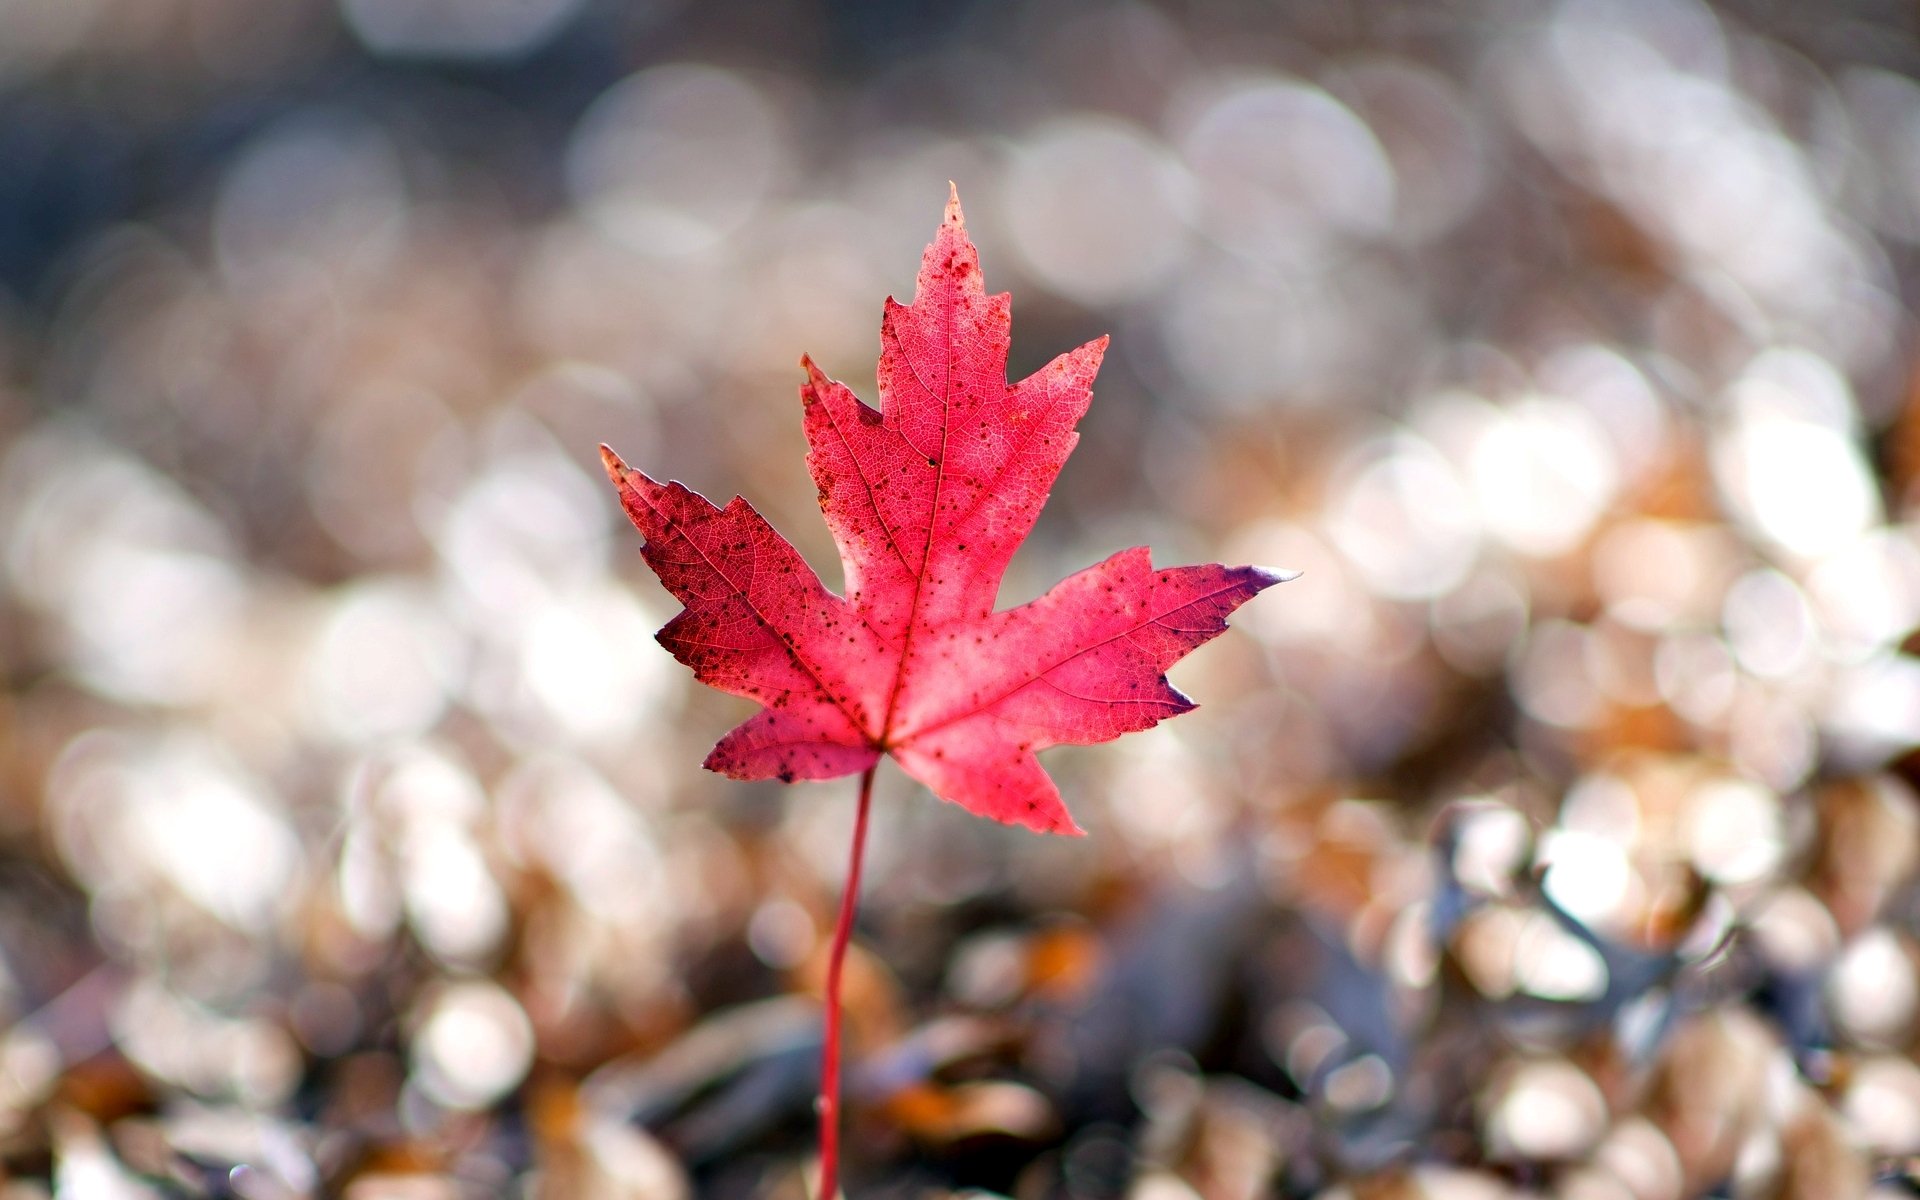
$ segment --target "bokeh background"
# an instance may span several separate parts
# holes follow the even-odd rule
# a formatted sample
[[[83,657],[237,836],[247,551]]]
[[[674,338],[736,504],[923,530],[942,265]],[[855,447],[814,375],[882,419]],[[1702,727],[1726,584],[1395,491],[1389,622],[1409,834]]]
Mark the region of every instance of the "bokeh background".
[[[1204,708],[1145,735],[1047,757],[1089,839],[1058,841],[972,819],[884,771],[850,981],[850,1191],[861,1197],[1437,1200],[1903,1197],[1916,1187],[1920,817],[1920,440],[1911,302],[1920,283],[1920,12],[1907,3],[1463,0],[721,4],[635,0],[0,0],[0,1194],[6,1200],[806,1197],[822,964],[853,814],[853,784],[748,787],[697,767],[746,705],[696,688],[649,636],[671,613],[597,469],[596,443],[720,497],[743,492],[836,580],[802,459],[796,360],[804,350],[870,398],[881,298],[905,295],[954,179],[993,287],[1015,294],[1015,370],[1106,332],[1115,338],[1078,451],[1007,584],[1009,604],[1119,547],[1150,541],[1160,561],[1258,561],[1305,569],[1175,672]]]

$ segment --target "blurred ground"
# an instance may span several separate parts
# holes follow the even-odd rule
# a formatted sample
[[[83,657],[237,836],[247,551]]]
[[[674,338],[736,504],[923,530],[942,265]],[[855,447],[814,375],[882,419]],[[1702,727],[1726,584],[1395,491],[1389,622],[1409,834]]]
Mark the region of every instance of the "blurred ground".
[[[1920,442],[1910,309],[1920,278],[1920,14],[1909,4],[1387,2],[706,6],[655,0],[0,0],[0,1197],[803,1197],[822,960],[852,815],[852,784],[750,788],[697,769],[743,704],[696,689],[649,635],[671,613],[597,471],[597,442],[720,497],[743,491],[825,569],[833,557],[803,469],[795,362],[804,350],[870,397],[882,296],[904,293],[955,179],[993,287],[1014,292],[1017,370],[1104,331],[1115,338],[1082,442],[1007,589],[1010,603],[1116,548],[1149,540],[1162,561],[1262,561],[1306,569],[1175,674],[1204,709],[1143,736],[1048,758],[1090,839],[1058,842],[972,820],[884,773],[851,985],[853,1195],[932,1198],[976,1187],[1015,1197],[1679,1200],[1913,1195],[1919,1149]]]

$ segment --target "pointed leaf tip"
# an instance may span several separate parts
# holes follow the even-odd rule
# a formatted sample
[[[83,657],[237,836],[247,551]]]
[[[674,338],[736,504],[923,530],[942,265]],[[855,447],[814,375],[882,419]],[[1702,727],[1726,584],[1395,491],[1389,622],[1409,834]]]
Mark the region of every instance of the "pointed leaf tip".
[[[944,223],[964,229],[965,223],[960,201],[955,183],[950,180],[949,185],[950,192],[943,218]]]
[[[620,483],[628,469],[623,460],[607,444],[603,443],[599,446],[600,457],[605,470],[616,485]]]
[[[1255,566],[1251,568],[1262,579],[1264,586],[1288,582],[1299,578],[1302,572],[1297,569],[1274,568],[1259,566]]]

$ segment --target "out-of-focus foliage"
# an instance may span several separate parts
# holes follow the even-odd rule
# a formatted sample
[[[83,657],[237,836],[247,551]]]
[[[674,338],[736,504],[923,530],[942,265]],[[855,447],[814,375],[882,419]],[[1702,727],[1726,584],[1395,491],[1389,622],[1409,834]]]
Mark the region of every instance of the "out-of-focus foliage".
[[[798,354],[856,381],[873,359],[880,296],[906,293],[929,215],[958,180],[990,275],[1020,298],[1015,371],[1104,331],[1115,336],[1085,439],[1006,589],[1014,602],[1111,546],[1151,541],[1170,560],[1270,561],[1308,572],[1180,670],[1203,711],[1096,753],[1050,757],[1089,841],[1035,839],[884,782],[851,981],[853,1187],[863,1196],[1456,1198],[1524,1194],[1586,1200],[1899,1195],[1920,1151],[1920,660],[1920,443],[1911,311],[1920,228],[1920,16],[1873,0],[1806,6],[1652,0],[740,5],[551,0],[0,0],[0,1196],[802,1197],[825,941],[853,808],[847,787],[749,788],[696,768],[739,705],[692,689],[648,636],[666,615],[592,461],[602,438],[717,495],[743,489],[821,566],[833,559],[799,460]]]

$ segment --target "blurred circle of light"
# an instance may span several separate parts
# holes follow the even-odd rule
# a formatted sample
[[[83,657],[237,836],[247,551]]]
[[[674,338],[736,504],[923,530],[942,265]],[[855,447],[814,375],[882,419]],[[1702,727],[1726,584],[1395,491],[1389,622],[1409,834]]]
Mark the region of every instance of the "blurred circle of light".
[[[1356,315],[1347,301],[1319,285],[1324,280],[1290,273],[1260,272],[1236,260],[1202,258],[1178,279],[1172,293],[1158,315],[1168,353],[1188,390],[1226,409],[1251,409],[1283,398],[1290,403],[1312,398],[1312,386],[1341,380],[1356,331]]]
[[[592,589],[572,598],[541,605],[529,616],[521,647],[521,668],[528,689],[545,716],[573,736],[593,741],[626,736],[657,710],[660,701],[679,692],[680,672],[669,670],[671,659],[657,653],[651,636],[662,620],[642,607],[629,590],[609,585]]]
[[[1546,1000],[1574,1003],[1588,1003],[1598,1000],[1605,992],[1611,977],[1601,954],[1542,911],[1528,914],[1517,936],[1514,948],[1514,981],[1519,991]]]
[[[333,598],[330,610],[309,652],[306,670],[307,686],[315,724],[333,735],[348,741],[373,741],[422,733],[433,727],[445,710],[461,668],[465,648],[424,585],[412,580],[370,578],[354,583]]]
[[[1662,697],[1678,715],[1698,725],[1716,727],[1727,715],[1739,689],[1739,678],[1733,659],[1721,638],[1705,633],[1686,633],[1664,637],[1655,651],[1654,668],[1656,685]]]
[[[90,687],[106,695],[134,702],[180,703],[211,691],[241,623],[247,597],[244,581],[231,565],[216,559],[132,543],[109,541],[78,549],[75,557],[81,566],[63,618],[73,636],[73,666]]]
[[[488,465],[473,474],[440,523],[435,538],[461,602],[470,606],[487,621],[514,621],[539,604],[601,580],[608,555],[607,510],[599,489],[546,433],[517,413],[502,422],[513,427],[511,435],[528,434],[527,442],[497,453]]]
[[[1391,1098],[1394,1085],[1393,1073],[1385,1060],[1376,1054],[1364,1054],[1329,1071],[1321,1082],[1319,1090],[1328,1105],[1345,1115],[1361,1113],[1379,1108]]]
[[[756,908],[748,924],[747,939],[749,947],[758,959],[774,970],[791,970],[803,964],[817,945],[817,932],[813,920],[804,908],[790,898],[780,897],[764,902]]]
[[[1827,1000],[1832,1015],[1846,1035],[1857,1045],[1891,1047],[1903,1044],[1914,1026],[1917,996],[1915,969],[1908,946],[1886,926],[1876,926],[1859,935],[1843,952],[1827,980]]]
[[[1426,441],[1403,431],[1363,445],[1345,465],[1325,521],[1329,537],[1374,591],[1396,599],[1426,599],[1449,590],[1464,577],[1478,552],[1479,530],[1467,492],[1445,459]]]
[[[1581,166],[1641,225],[1702,267],[1718,268],[1768,303],[1791,306],[1805,303],[1805,279],[1831,276],[1837,239],[1827,222],[1807,164],[1762,109],[1739,96],[1723,81],[1725,49],[1707,51],[1708,72],[1688,71],[1693,54],[1675,56],[1649,23],[1592,19],[1597,10],[1560,21],[1534,58],[1531,95],[1516,98],[1519,117],[1529,132]],[[1705,22],[1695,47],[1721,44],[1710,13],[1698,9]]]
[[[1892,1055],[1868,1059],[1850,1073],[1841,1107],[1850,1124],[1871,1153],[1890,1157],[1920,1153],[1920,1066]]]
[[[1779,799],[1767,789],[1747,780],[1721,779],[1703,785],[1690,796],[1683,819],[1685,840],[1690,858],[1703,877],[1718,884],[1735,885],[1760,881],[1775,869],[1786,850]]]
[[[506,898],[488,867],[483,848],[468,831],[448,824],[423,823],[408,831],[403,862],[405,900],[409,923],[424,946],[444,962],[455,965],[478,965],[489,959],[508,931],[511,919]]]
[[[1729,86],[1726,49],[1709,10],[1675,4],[1664,11],[1696,13],[1701,19],[1680,53],[1649,23],[1598,17],[1606,6],[1575,6],[1538,41],[1519,39],[1505,63],[1510,105],[1518,122],[1561,166],[1610,198],[1632,221],[1703,278],[1725,277],[1720,302],[1751,303],[1784,328],[1797,330],[1852,366],[1868,366],[1884,353],[1893,319],[1872,253],[1832,211],[1828,164],[1797,146],[1769,109]]]
[[[1707,625],[1723,607],[1722,592],[1734,558],[1734,539],[1717,525],[1635,517],[1611,524],[1595,540],[1590,560],[1594,587],[1607,607],[1608,616],[1622,625],[1650,632]]]
[[[1818,762],[1819,737],[1807,715],[1805,702],[1783,689],[1770,689],[1754,686],[1739,689],[1727,723],[1729,760],[1745,774],[1781,792],[1789,791],[1799,786]]]
[[[1675,75],[1663,78],[1627,105],[1644,117],[1657,113],[1669,124],[1658,140],[1642,146],[1630,161],[1620,161],[1620,187],[1635,199],[1641,218],[1703,260],[1722,266],[1739,282],[1771,300],[1784,300],[1794,281],[1823,274],[1831,236],[1805,164],[1795,147],[1722,84]]]
[[[235,926],[260,932],[290,900],[299,865],[299,847],[293,832],[269,796],[217,750],[178,743],[164,748],[154,759],[139,766],[133,791],[129,794],[131,834],[184,892]]]
[[[1344,69],[1335,87],[1355,108],[1383,149],[1395,184],[1392,233],[1396,240],[1421,244],[1446,232],[1471,213],[1484,192],[1488,172],[1482,132],[1453,82],[1439,72],[1403,59],[1380,59]]]
[[[396,875],[407,922],[425,949],[448,965],[471,966],[490,959],[513,919],[488,860],[488,798],[468,768],[448,750],[429,743],[401,743],[393,751],[365,761],[347,796],[355,806],[342,852],[342,892],[355,919],[377,928],[390,923],[395,912],[391,878]],[[362,835],[381,837],[378,852]],[[368,874],[382,866],[382,855],[389,869],[383,874]]]
[[[1634,885],[1633,872],[1621,844],[1614,839],[1580,831],[1555,828],[1542,838],[1539,859],[1545,866],[1542,887],[1555,905],[1582,923],[1601,930],[1612,928],[1628,904]]]
[[[1822,970],[1834,957],[1841,941],[1839,929],[1827,907],[1801,887],[1785,887],[1770,893],[1752,912],[1747,922],[1757,945],[1774,966],[1797,973],[1810,974]]]
[[[347,810],[335,881],[344,915],[365,937],[388,938],[400,923],[403,907],[414,899],[400,893],[417,887],[406,862],[395,863],[416,847],[431,844],[441,836],[464,841],[466,828],[478,820],[486,805],[485,794],[466,767],[440,748],[427,743],[405,743],[358,760],[341,794]],[[485,907],[489,899],[483,895],[479,906]]]
[[[1681,1200],[1686,1191],[1683,1168],[1673,1144],[1662,1130],[1643,1116],[1633,1115],[1617,1119],[1604,1143],[1594,1152],[1594,1161],[1626,1185],[1637,1200]]]
[[[1552,396],[1562,397],[1583,409],[1594,420],[1596,429],[1611,448],[1622,475],[1629,477],[1661,467],[1671,422],[1666,407],[1638,367],[1612,348],[1582,343],[1552,352],[1533,372],[1542,390]]]
[[[1019,146],[1000,188],[1001,211],[1015,245],[1038,281],[1059,294],[1092,306],[1135,298],[1155,288],[1184,255],[1191,185],[1185,170],[1155,138],[1125,122],[1105,117],[1076,115],[1051,122],[1032,132]]]
[[[567,175],[573,193],[587,215],[605,232],[647,252],[672,255],[706,250],[745,224],[789,170],[785,123],[767,96],[742,76],[714,66],[675,64],[651,68],[630,77],[604,93],[580,120],[567,151]]]
[[[668,919],[678,908],[663,867],[663,851],[653,825],[635,804],[582,761],[551,755],[541,755],[524,760],[498,787],[501,826],[521,861],[539,863],[565,884],[585,912],[610,922],[633,921],[643,913],[656,920]]]
[[[1383,960],[1393,980],[1401,987],[1418,990],[1428,989],[1436,980],[1441,963],[1440,945],[1433,935],[1435,915],[1431,901],[1423,899],[1406,904],[1394,919],[1385,944]]]
[[[1920,549],[1909,532],[1877,529],[1824,559],[1807,578],[1807,590],[1830,646],[1838,656],[1856,660],[1899,640],[1920,623]]]
[[[1606,1130],[1607,1103],[1590,1076],[1572,1065],[1560,1060],[1544,1060],[1521,1065],[1496,1092],[1487,1123],[1487,1137],[1494,1154],[1524,1158],[1571,1159],[1586,1153]]]
[[[172,481],[140,462],[85,439],[45,427],[19,439],[0,467],[10,486],[1,513],[5,574],[19,593],[58,621],[65,634],[68,663],[89,687],[107,696],[137,703],[184,704],[207,697],[220,683],[250,599],[245,581],[234,566],[231,539],[212,516]]]
[[[423,465],[437,457],[442,461],[461,461],[459,431],[452,413],[439,397],[421,388],[378,384],[353,390],[319,413],[305,467],[305,492],[314,517],[336,541],[366,564],[417,558],[424,541],[414,500]]]
[[[528,54],[553,38],[581,8],[585,0],[340,0],[342,15],[355,36],[375,54],[452,58],[508,58]]]
[[[644,393],[670,405],[675,397],[701,392],[693,364],[702,360],[717,363],[738,336],[725,326],[735,277],[699,256],[665,257],[611,236],[597,221],[569,216],[550,223],[536,236],[521,266],[515,301],[516,322],[534,344],[551,355],[601,360],[631,377]]]
[[[533,1062],[534,1040],[530,1020],[513,996],[489,980],[474,979],[450,984],[433,995],[425,1005],[425,1014],[411,1041],[410,1054],[416,1081],[431,1099],[452,1109],[473,1110],[489,1106],[520,1083]]]
[[[1569,787],[1561,805],[1559,824],[1561,830],[1595,836],[1623,847],[1634,844],[1643,834],[1639,797],[1630,783],[1618,775],[1607,773],[1592,773],[1580,777]]]
[[[1802,348],[1784,347],[1762,351],[1749,362],[1731,386],[1729,396],[1734,411],[1743,417],[1782,416],[1824,425],[1840,433],[1853,434],[1858,423],[1857,400],[1845,376],[1829,360]]]
[[[112,1016],[116,1044],[144,1072],[205,1098],[230,1097],[248,1110],[257,1111],[282,1104],[298,1084],[302,1072],[301,1055],[288,1034],[277,1022],[261,1017],[226,1017],[150,976],[137,979],[122,995]]]
[[[430,742],[404,742],[360,762],[362,776],[353,781],[355,799],[363,795],[382,819],[398,826],[449,824],[468,827],[481,819],[487,808],[487,795],[469,767],[451,747]]]
[[[1515,986],[1515,952],[1520,935],[1527,925],[1529,913],[1510,904],[1494,903],[1471,909],[1459,924],[1454,941],[1455,956],[1469,983],[1484,998],[1498,1001],[1511,997]]]
[[[247,283],[285,271],[335,272],[381,265],[399,244],[405,225],[408,199],[403,169],[391,141],[366,121],[304,113],[270,128],[253,141],[224,176],[213,212],[213,249],[222,273],[232,282]]]
[[[263,933],[291,901],[300,866],[299,842],[271,796],[220,749],[198,738],[182,736],[159,741],[133,740],[91,733],[70,744],[48,779],[48,823],[69,869],[102,895],[135,889],[143,900],[151,900],[150,883],[162,879],[216,918],[244,931]]]
[[[1465,887],[1484,895],[1505,895],[1531,845],[1532,831],[1524,814],[1496,801],[1478,801],[1460,806],[1455,817],[1455,843],[1451,858],[1453,874]]]
[[[1818,631],[1804,596],[1791,579],[1775,570],[1761,569],[1747,573],[1734,583],[1725,596],[1722,619],[1729,647],[1742,668],[1757,677],[1777,679],[1791,678],[1814,660]]]
[[[1175,140],[1198,184],[1202,224],[1211,235],[1237,253],[1264,262],[1293,261],[1334,235],[1377,237],[1392,228],[1396,184],[1388,158],[1366,123],[1321,89],[1276,75],[1246,80],[1205,101],[1179,100],[1174,108],[1192,111]]]
[[[1199,782],[1205,774],[1192,745],[1171,727],[1161,726],[1135,736],[1115,749],[1112,783],[1108,792],[1114,824],[1139,846],[1176,846],[1215,835],[1224,816],[1217,796]],[[1177,792],[1185,797],[1179,806],[1165,804],[1161,798]]]
[[[1791,553],[1812,558],[1838,550],[1865,532],[1879,517],[1879,500],[1858,447],[1846,436],[1825,425],[1782,416],[1760,415],[1741,420],[1717,448],[1715,469],[1736,513],[1757,533]]]
[[[401,899],[393,870],[376,831],[362,820],[348,823],[342,835],[332,882],[341,913],[348,925],[364,939],[383,940],[393,935],[401,921]]]
[[[1283,1066],[1303,1090],[1310,1087],[1313,1081],[1348,1045],[1348,1036],[1327,1013],[1309,1002],[1297,1001],[1270,1012],[1261,1032],[1270,1057]]]
[[[982,933],[956,947],[948,962],[945,978],[945,990],[959,1002],[977,1009],[991,1009],[1005,1006],[1018,998],[1025,981],[1027,968],[1021,942],[1013,935]]]
[[[1584,410],[1562,400],[1534,397],[1497,412],[1472,449],[1470,474],[1483,521],[1494,534],[1521,553],[1543,557],[1565,553],[1579,544],[1613,499],[1618,473],[1600,424]]]
[[[1866,760],[1904,753],[1920,742],[1920,659],[1888,650],[1836,671],[1830,683],[1830,695],[1822,718],[1826,732],[1843,744],[1849,758]]]

